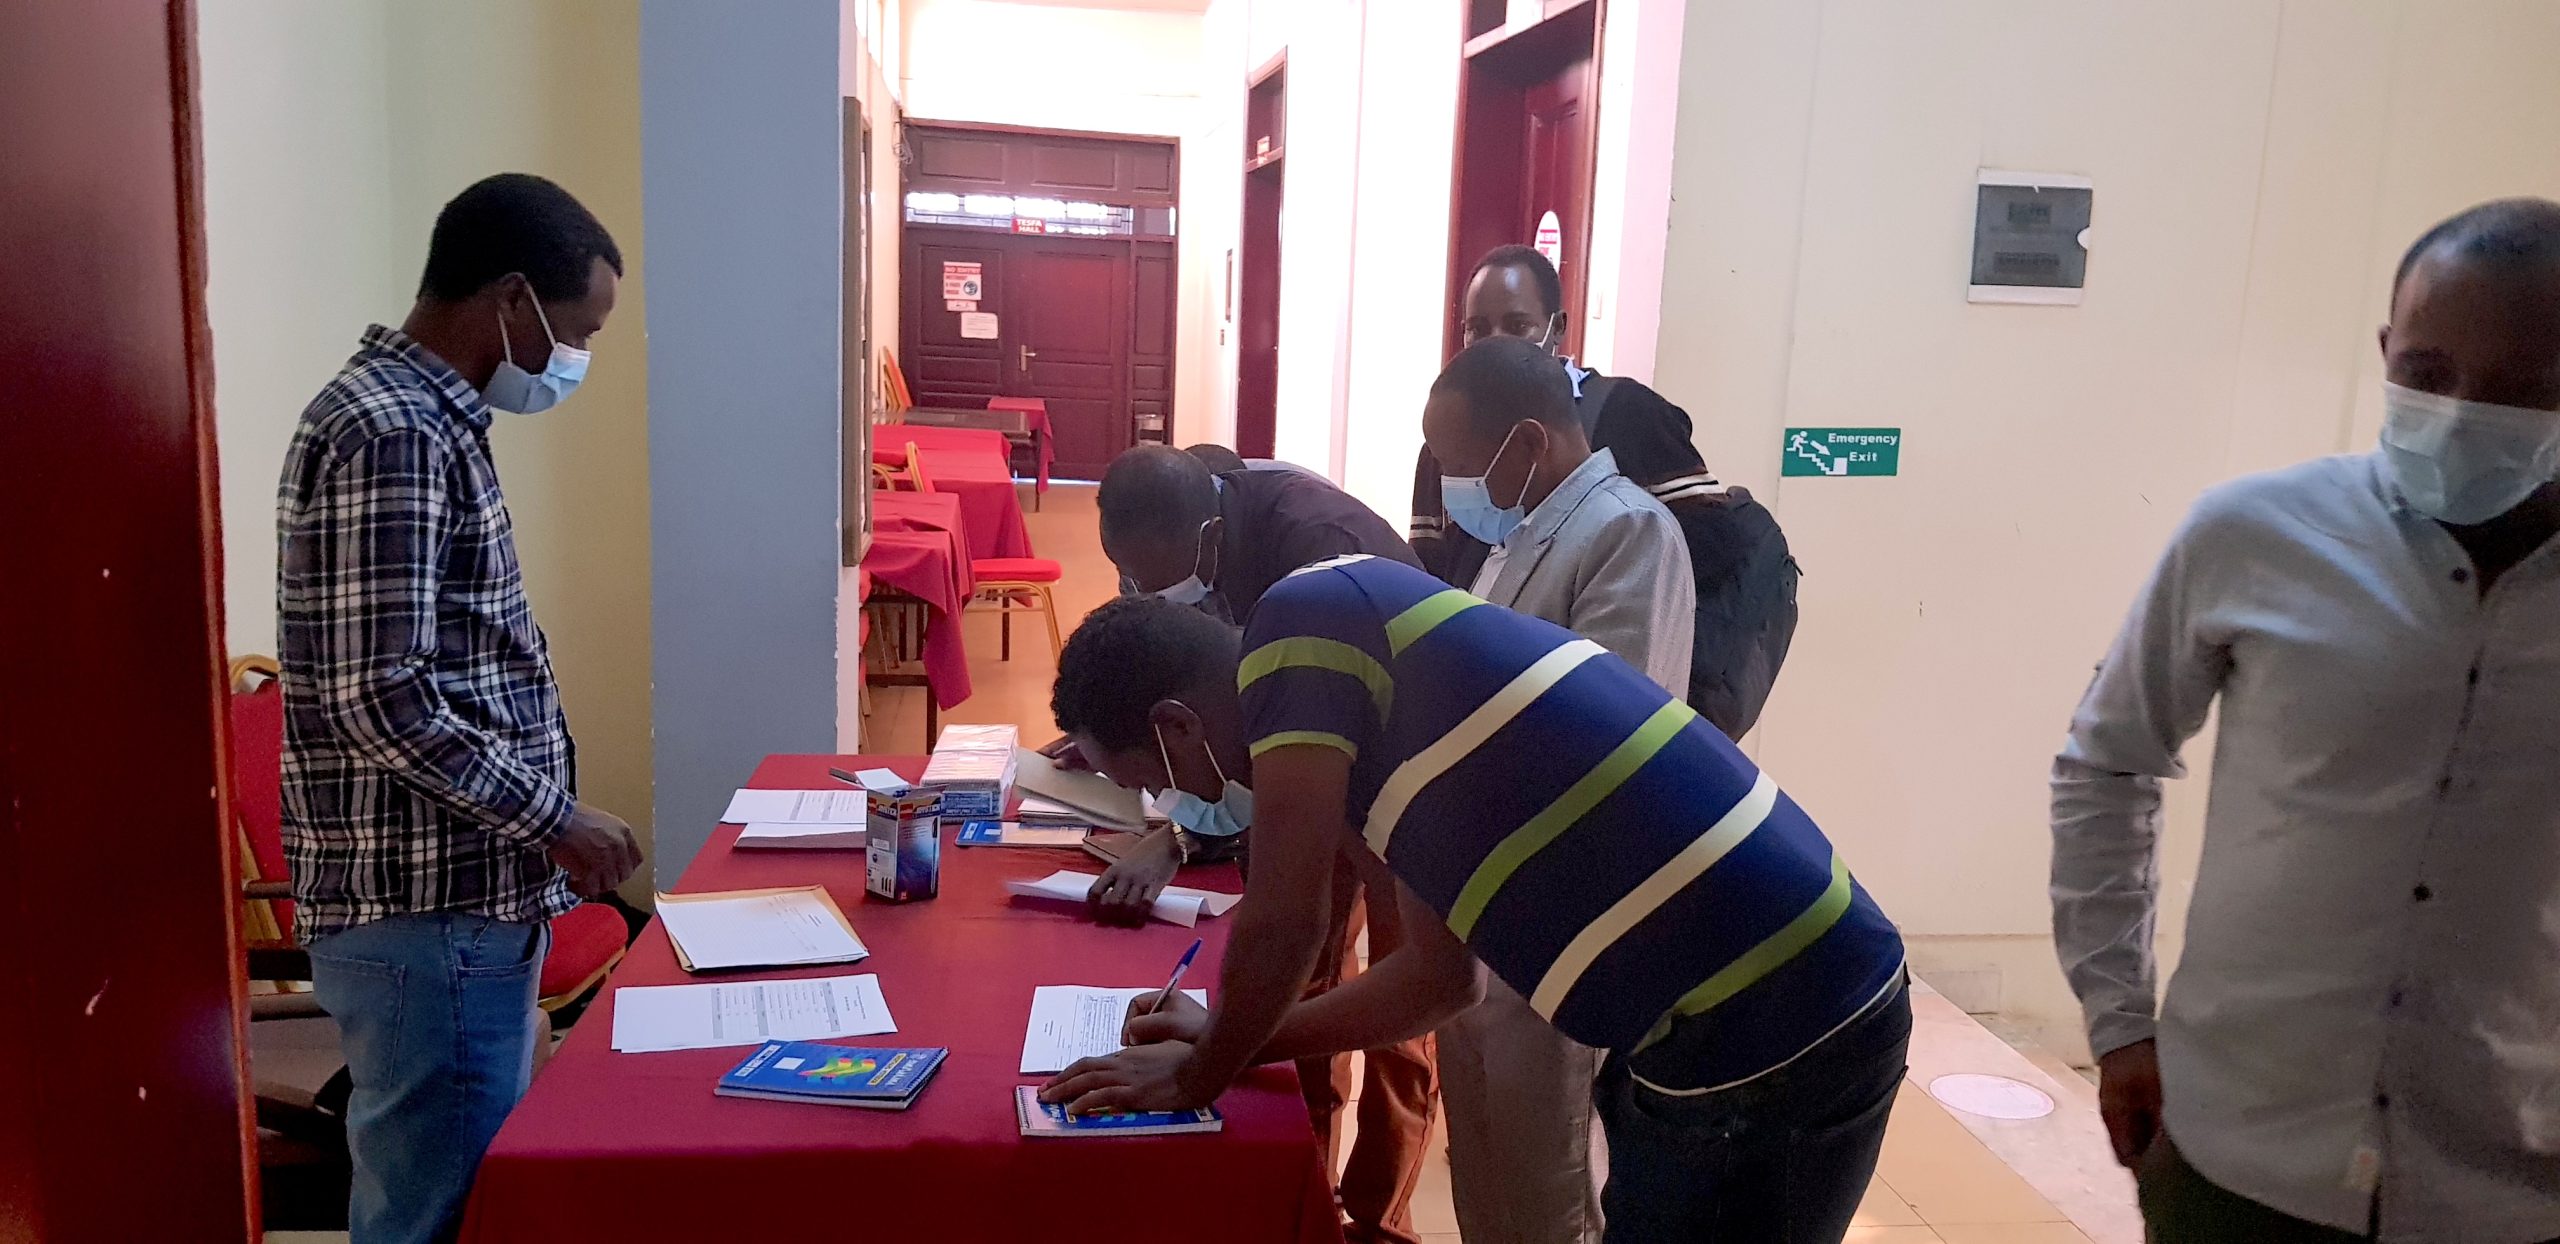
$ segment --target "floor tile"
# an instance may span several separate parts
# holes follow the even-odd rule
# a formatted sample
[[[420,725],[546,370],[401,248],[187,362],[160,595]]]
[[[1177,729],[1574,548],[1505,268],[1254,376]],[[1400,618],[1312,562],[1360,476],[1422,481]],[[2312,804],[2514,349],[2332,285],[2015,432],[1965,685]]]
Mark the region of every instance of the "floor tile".
[[[1879,1170],[1880,1178],[1928,1224],[2023,1223],[2063,1221],[2064,1216],[2000,1161],[1921,1089],[1906,1082],[1895,1109],[1894,1126],[1888,1133]]]
[[[2032,1224],[1970,1224],[1942,1225],[1935,1229],[1944,1244],[2089,1244],[2089,1237],[2069,1223],[2036,1223]]]
[[[1941,1236],[1925,1226],[1852,1226],[1844,1238],[1844,1244],[1942,1244]]]

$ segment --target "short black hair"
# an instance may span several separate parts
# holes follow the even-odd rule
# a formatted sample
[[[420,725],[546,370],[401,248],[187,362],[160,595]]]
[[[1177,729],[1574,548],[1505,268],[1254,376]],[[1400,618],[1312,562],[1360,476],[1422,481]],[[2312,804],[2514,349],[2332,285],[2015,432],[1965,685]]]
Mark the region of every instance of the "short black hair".
[[[1559,360],[1532,341],[1497,334],[1488,336],[1463,349],[1432,384],[1431,396],[1453,395],[1464,401],[1469,422],[1482,434],[1499,434],[1522,420],[1534,420],[1551,428],[1577,427],[1570,380]]]
[[[1185,447],[1183,452],[1199,461],[1213,473],[1219,474],[1248,469],[1249,465],[1236,451],[1227,446],[1213,443],[1205,443]]]
[[[1490,250],[1478,261],[1469,278],[1489,268],[1506,267],[1518,268],[1528,273],[1535,285],[1549,318],[1563,310],[1564,294],[1560,276],[1555,266],[1540,252],[1533,247],[1519,244],[1507,244]]]
[[[2537,198],[2521,197],[2489,201],[2465,210],[2433,226],[2405,252],[2396,271],[2392,289],[2394,304],[2405,280],[2423,259],[2441,249],[2463,258],[2485,261],[2507,268],[2560,267],[2560,203]]]
[[[1239,657],[1240,631],[1195,608],[1175,605],[1150,595],[1116,598],[1088,615],[1067,641],[1059,660],[1051,707],[1059,728],[1115,751],[1137,746],[1152,738],[1148,712],[1155,703],[1210,685],[1233,682]]]
[[[1195,536],[1200,525],[1218,513],[1217,486],[1208,467],[1190,453],[1159,444],[1142,444],[1121,453],[1106,469],[1096,495],[1101,529],[1107,538]]]
[[[601,257],[618,276],[624,272],[622,254],[603,225],[574,196],[552,181],[532,174],[502,173],[479,180],[446,203],[435,220],[419,297],[448,302],[467,298],[510,273],[523,273],[540,299],[558,301],[581,298],[589,291],[593,262]]]

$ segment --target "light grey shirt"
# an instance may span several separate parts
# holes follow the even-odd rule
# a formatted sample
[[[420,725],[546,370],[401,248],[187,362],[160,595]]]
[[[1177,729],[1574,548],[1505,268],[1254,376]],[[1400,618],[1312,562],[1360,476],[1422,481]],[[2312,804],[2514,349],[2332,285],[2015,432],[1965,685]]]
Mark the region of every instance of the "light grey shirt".
[[[2081,705],[2053,776],[2053,900],[2059,953],[2101,1053],[2153,1036],[2160,781],[2184,775],[2178,752],[2220,702],[2204,843],[2182,960],[2156,1018],[2167,1127],[2183,1154],[2213,1183],[2291,1215],[2361,1234],[2378,1199],[2382,1240],[2517,1244],[2560,1237],[2560,540],[2543,547],[2480,595],[2467,555],[2442,528],[2400,505],[2372,457],[2338,457],[2238,481],[2205,496],[2177,535]]]
[[[1543,500],[1488,557],[1474,584],[1474,593],[1485,600],[1563,626],[1603,646],[1682,700],[1687,698],[1695,626],[1696,586],[1684,537],[1676,519],[1644,489],[1618,472],[1611,452],[1596,451]]]

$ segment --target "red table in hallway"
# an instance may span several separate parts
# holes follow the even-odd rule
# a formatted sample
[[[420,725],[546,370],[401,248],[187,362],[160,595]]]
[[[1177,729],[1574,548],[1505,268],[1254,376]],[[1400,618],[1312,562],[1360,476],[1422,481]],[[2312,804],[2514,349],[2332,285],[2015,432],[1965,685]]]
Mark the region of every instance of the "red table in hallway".
[[[949,1046],[952,1055],[911,1111],[891,1113],[719,1098],[710,1089],[745,1049],[619,1055],[610,1049],[612,987],[686,983],[661,926],[653,920],[495,1140],[477,1177],[462,1238],[468,1244],[542,1244],[593,1239],[639,1244],[717,1240],[1046,1241],[1340,1244],[1330,1188],[1294,1077],[1284,1066],[1259,1069],[1220,1100],[1227,1128],[1217,1135],[1090,1141],[1031,1141],[1019,1137],[1011,1103],[1032,990],[1037,984],[1157,984],[1196,934],[1206,943],[1192,979],[1213,981],[1233,917],[1131,930],[1097,927],[1072,908],[1008,900],[1003,881],[1093,865],[1079,850],[956,849],[945,832],[941,897],[904,906],[865,901],[861,852],[733,852],[736,827],[722,826],[688,868],[677,892],[824,883],[873,952],[861,965],[755,973],[775,977],[877,972],[899,1032],[853,1042]],[[826,766],[891,768],[914,778],[923,758],[778,756],[766,758],[749,785],[776,788],[827,787]],[[1183,878],[1211,888],[1239,888],[1231,865]]]
[[[960,617],[975,589],[965,523],[957,497],[940,493],[920,494],[875,490],[870,495],[874,529],[860,566],[877,582],[921,601],[927,610],[921,659],[937,707],[947,710],[966,700],[973,690]]]
[[[916,450],[923,458],[924,472],[933,491],[959,497],[967,521],[971,555],[975,559],[1022,558],[1034,556],[1010,466],[1002,457],[981,452],[938,449],[919,444]]]

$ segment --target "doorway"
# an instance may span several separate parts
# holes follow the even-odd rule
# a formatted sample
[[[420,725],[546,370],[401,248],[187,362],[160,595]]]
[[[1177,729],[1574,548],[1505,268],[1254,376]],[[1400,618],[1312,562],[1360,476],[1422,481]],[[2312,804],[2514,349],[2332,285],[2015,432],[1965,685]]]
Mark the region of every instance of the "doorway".
[[[1241,456],[1258,458],[1275,456],[1280,288],[1280,255],[1285,169],[1286,80],[1284,51],[1249,79],[1236,318],[1238,348],[1235,447]]]
[[[1179,286],[1175,243],[1178,154],[1175,140],[911,121],[900,278],[902,366],[919,407],[981,408],[997,396],[1041,397],[1049,413],[1056,478],[1095,480],[1118,454],[1141,440],[1163,440],[1170,423]]]
[[[1550,8],[1539,21],[1472,28],[1462,50],[1458,155],[1453,191],[1452,242],[1444,348],[1451,355],[1460,347],[1457,306],[1476,261],[1487,251],[1505,244],[1535,244],[1555,262],[1563,281],[1567,331],[1560,353],[1578,355],[1584,329],[1600,38],[1606,0],[1586,0],[1567,9]]]

